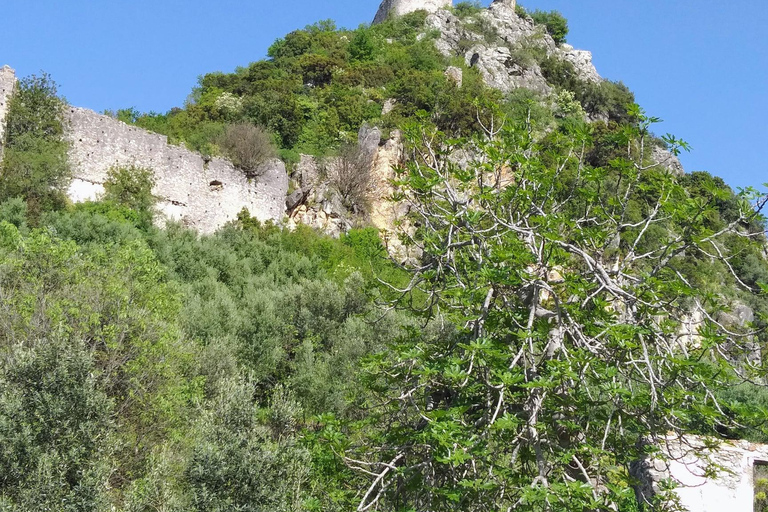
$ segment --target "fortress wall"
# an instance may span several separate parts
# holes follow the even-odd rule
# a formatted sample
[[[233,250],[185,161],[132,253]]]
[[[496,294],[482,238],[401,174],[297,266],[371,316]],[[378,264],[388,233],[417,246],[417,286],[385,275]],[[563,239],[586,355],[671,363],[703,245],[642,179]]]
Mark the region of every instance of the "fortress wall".
[[[2,153],[2,147],[4,140],[6,121],[6,116],[8,112],[8,106],[11,95],[15,87],[16,82],[16,78],[14,70],[8,66],[3,66],[0,70],[0,156]]]
[[[68,136],[71,142],[70,160],[74,173],[74,179],[68,191],[70,198],[76,202],[97,198],[103,191],[103,185],[111,166],[134,166],[153,169],[156,185],[153,192],[159,197],[159,209],[166,219],[180,221],[202,233],[210,233],[235,218],[242,208],[247,208],[251,215],[262,221],[279,221],[283,218],[289,181],[283,163],[278,160],[267,162],[259,178],[250,180],[227,160],[218,158],[206,162],[201,155],[180,146],[169,145],[166,137],[121,122],[83,108],[68,108]]]
[[[703,439],[695,436],[688,436],[682,439],[668,438],[666,446],[661,447],[671,460],[665,463],[657,460],[646,460],[641,467],[635,469],[636,475],[644,485],[639,489],[641,497],[648,499],[657,492],[659,483],[670,479],[679,486],[674,491],[687,511],[694,512],[750,511],[753,507],[755,465],[768,464],[768,446],[744,441],[726,441],[715,451],[704,449],[705,444]],[[723,469],[715,479],[708,474],[708,468],[711,463]],[[694,454],[693,448],[708,453],[709,461],[704,460]]]
[[[431,13],[441,9],[446,9],[452,6],[454,0],[383,0],[373,21],[374,24],[381,23],[386,20],[389,16],[401,16],[419,10],[424,10]]]

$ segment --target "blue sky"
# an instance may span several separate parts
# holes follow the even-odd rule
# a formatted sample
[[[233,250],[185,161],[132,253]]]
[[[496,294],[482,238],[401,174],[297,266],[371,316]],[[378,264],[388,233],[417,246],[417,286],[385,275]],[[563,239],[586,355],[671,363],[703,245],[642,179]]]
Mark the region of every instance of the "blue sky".
[[[230,70],[263,57],[272,41],[292,30],[322,19],[333,18],[340,26],[353,27],[373,19],[379,0],[340,0],[325,2],[305,0],[1,0],[0,65],[8,63],[22,76],[45,70],[60,84],[60,90],[72,104],[100,111],[132,106],[144,111],[165,111],[183,103],[201,73]],[[529,0],[522,5],[530,9],[560,10],[571,22],[570,44],[593,52],[598,71],[607,78],[624,81],[636,94],[640,104],[651,114],[666,120],[656,131],[673,133],[691,143],[695,150],[682,158],[687,171],[706,170],[722,177],[734,187],[768,183],[768,40],[765,35],[768,24],[768,3],[764,0],[643,0]]]

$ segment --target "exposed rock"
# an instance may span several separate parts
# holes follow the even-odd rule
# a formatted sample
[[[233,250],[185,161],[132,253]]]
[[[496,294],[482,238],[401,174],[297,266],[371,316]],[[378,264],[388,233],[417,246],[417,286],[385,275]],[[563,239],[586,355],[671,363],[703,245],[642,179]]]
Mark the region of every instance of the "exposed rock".
[[[544,94],[551,92],[551,88],[542,74],[538,64],[525,55],[529,47],[535,47],[549,56],[553,56],[570,62],[582,80],[601,81],[600,77],[592,63],[592,56],[590,52],[575,49],[569,45],[558,46],[544,28],[535,26],[531,19],[519,17],[515,11],[515,1],[497,0],[487,9],[474,16],[472,25],[465,23],[451,12],[444,10],[437,11],[427,17],[427,28],[439,31],[441,35],[436,42],[437,49],[446,56],[463,56],[468,66],[477,68],[488,85],[507,93],[518,88],[528,88]],[[483,25],[485,34],[478,34],[473,25]],[[471,49],[465,51],[468,43]],[[494,34],[489,39],[488,34]]]
[[[446,77],[458,87],[456,88],[461,88],[463,84],[463,72],[461,68],[455,66],[451,66],[446,69],[445,74]]]
[[[304,190],[310,190],[318,185],[320,181],[320,175],[316,159],[313,156],[301,154],[300,156],[300,160],[296,167],[295,175],[298,177],[299,186]]]
[[[299,188],[287,196],[286,201],[286,210],[290,213],[294,211],[297,207],[305,202],[309,192]]]
[[[581,78],[587,81],[596,82],[600,82],[602,79],[594,67],[592,53],[585,50],[578,50],[567,44],[563,44],[558,47],[556,52],[560,58],[569,62],[572,64]]]
[[[542,74],[538,65],[534,64],[525,66],[515,62],[509,49],[505,47],[496,47],[492,48],[481,45],[473,48],[467,53],[465,58],[471,66],[477,67],[487,85],[506,93],[519,88],[526,88],[545,95],[551,92],[551,88]]]
[[[381,23],[391,16],[401,16],[415,11],[422,10],[429,12],[434,12],[440,9],[445,9],[452,6],[452,0],[383,0],[373,21],[374,24]]]
[[[406,234],[414,235],[415,230],[405,222],[409,211],[408,201],[395,202],[391,200],[394,190],[393,181],[395,177],[394,168],[402,163],[404,151],[400,132],[396,130],[391,133],[390,138],[379,148],[372,165],[372,184],[369,190],[370,208],[370,221],[372,225],[380,230],[383,241],[390,255],[402,263],[415,263],[420,256],[417,249],[403,245],[403,239]]]
[[[389,199],[393,192],[392,181],[395,177],[394,167],[400,164],[403,156],[403,150],[400,131],[394,130],[391,136],[379,150],[374,159],[372,167],[372,185],[370,190],[371,208],[370,219],[372,224],[379,229],[385,231],[394,231],[396,219],[393,203]]]
[[[685,316],[681,318],[681,322],[679,330],[679,335],[678,339],[680,344],[684,347],[698,347],[701,341],[700,329],[704,327],[707,318],[704,312],[698,306],[692,311],[691,311]]]
[[[310,227],[333,237],[337,238],[351,229],[352,225],[345,219],[341,217],[331,216],[321,209],[310,208],[305,204],[298,207],[293,213],[286,224],[287,229],[293,230],[302,225]]]
[[[382,117],[392,112],[397,104],[397,100],[391,98],[386,100],[385,101],[382,108]]]
[[[685,172],[683,167],[678,157],[673,154],[665,148],[658,146],[654,146],[651,151],[651,160],[661,167],[667,170],[673,174],[679,176],[683,175]]]
[[[362,125],[358,133],[358,145],[362,153],[373,160],[374,156],[377,151],[381,141],[382,135],[381,130],[377,127],[371,127],[366,124]]]
[[[726,312],[719,312],[717,320],[725,326],[732,328],[736,327],[741,328],[746,328],[753,322],[755,317],[753,309],[745,304],[737,302],[730,306],[730,311]]]

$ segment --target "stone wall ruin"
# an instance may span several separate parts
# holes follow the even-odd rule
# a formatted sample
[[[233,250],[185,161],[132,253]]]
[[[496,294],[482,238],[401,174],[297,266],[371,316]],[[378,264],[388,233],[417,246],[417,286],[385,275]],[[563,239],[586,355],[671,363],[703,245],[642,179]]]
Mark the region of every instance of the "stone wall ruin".
[[[65,114],[66,135],[71,145],[69,155],[74,176],[66,194],[74,202],[96,200],[104,191],[104,184],[111,168],[133,166],[149,169],[154,173],[155,185],[153,192],[158,200],[159,222],[176,221],[207,235],[234,219],[244,207],[259,221],[282,221],[285,211],[285,198],[288,188],[288,178],[283,162],[275,159],[265,163],[257,173],[257,178],[249,179],[226,159],[221,158],[205,159],[199,154],[183,147],[169,144],[166,136],[150,132],[83,108],[67,107]],[[0,156],[1,152],[9,100],[16,83],[15,71],[5,65],[0,71]]]
[[[453,4],[453,0],[383,0],[373,21],[374,24],[381,23],[391,16],[399,16],[420,10],[424,10],[428,12],[434,12],[440,9],[450,8]]]
[[[16,81],[15,71],[7,65],[0,68],[0,156],[2,156],[3,146],[5,139],[6,116],[7,116],[10,97],[15,87]]]
[[[643,483],[637,491],[640,500],[648,500],[659,491],[659,483],[663,481],[671,481],[678,486],[674,491],[681,505],[690,512],[719,512],[728,511],[749,512],[753,510],[756,466],[768,464],[768,445],[757,444],[744,441],[724,441],[716,451],[704,450],[704,440],[693,435],[681,439],[669,438],[663,449],[669,460],[649,460],[639,464],[635,469],[634,474]],[[720,471],[715,479],[706,472],[711,468],[716,468]],[[705,455],[696,455],[697,450]]]
[[[199,154],[183,147],[168,144],[167,137],[144,130],[83,108],[69,108],[67,112],[67,135],[71,143],[70,158],[74,177],[67,194],[75,202],[98,199],[110,168],[117,166],[133,166],[152,169],[157,184],[153,190],[158,199],[158,209],[165,219],[181,222],[203,234],[211,233],[236,217],[243,208],[247,208],[251,215],[261,221],[281,221],[284,215],[288,181],[284,164],[276,159],[265,163],[255,179],[249,179],[227,160],[220,158],[206,160]]]

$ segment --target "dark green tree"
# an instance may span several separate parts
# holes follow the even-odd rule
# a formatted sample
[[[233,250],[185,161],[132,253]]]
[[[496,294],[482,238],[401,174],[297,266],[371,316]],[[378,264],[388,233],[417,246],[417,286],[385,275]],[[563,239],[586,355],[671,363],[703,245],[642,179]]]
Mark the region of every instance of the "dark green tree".
[[[43,210],[61,207],[65,202],[63,189],[68,183],[70,172],[67,156],[68,144],[64,139],[63,113],[64,101],[57,96],[57,87],[48,74],[34,75],[20,80],[9,102],[8,121],[3,160],[0,169],[0,200],[16,197],[25,197],[34,221]]]
[[[536,24],[543,25],[547,31],[557,44],[561,44],[565,42],[569,31],[567,19],[558,11],[542,11],[537,9],[529,14]]]
[[[134,211],[137,216],[137,224],[144,228],[151,227],[156,199],[152,192],[155,183],[153,170],[130,166],[132,167],[115,167],[109,170],[104,186],[105,192],[103,199]]]

